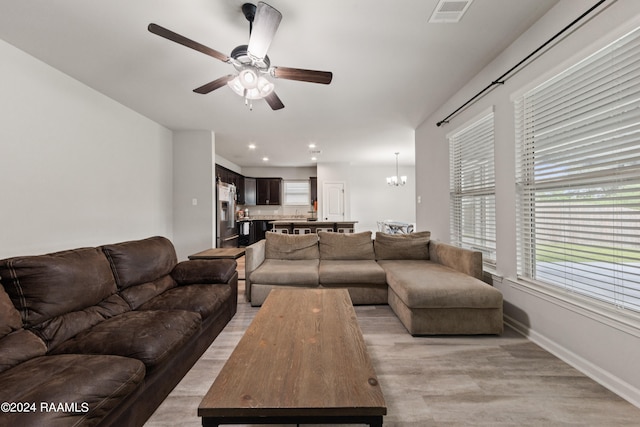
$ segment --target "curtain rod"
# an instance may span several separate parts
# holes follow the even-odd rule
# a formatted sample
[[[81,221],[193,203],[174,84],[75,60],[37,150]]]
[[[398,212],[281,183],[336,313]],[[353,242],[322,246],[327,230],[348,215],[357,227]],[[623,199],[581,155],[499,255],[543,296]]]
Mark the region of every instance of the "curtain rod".
[[[436,126],[439,127],[445,124],[449,123],[449,119],[454,116],[481,96],[488,90],[497,85],[501,85],[505,83],[505,78],[519,67],[545,48],[572,27],[592,12],[603,3],[607,0],[600,0],[593,6],[544,43],[518,63],[492,82],[445,118],[437,123]]]

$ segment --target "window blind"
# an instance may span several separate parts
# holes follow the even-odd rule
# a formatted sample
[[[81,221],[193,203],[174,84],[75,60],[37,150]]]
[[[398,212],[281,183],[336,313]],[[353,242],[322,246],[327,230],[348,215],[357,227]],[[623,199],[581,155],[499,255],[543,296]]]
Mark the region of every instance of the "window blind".
[[[304,181],[284,181],[284,205],[305,206],[310,205],[310,186],[309,181],[305,180]]]
[[[640,30],[635,30],[516,100],[518,247],[518,272],[520,277],[539,281],[629,310],[640,311]]]
[[[458,246],[483,252],[483,260],[485,264],[494,265],[496,258],[495,176],[494,147],[494,115],[491,113],[449,136],[450,152],[450,235],[451,243]]]

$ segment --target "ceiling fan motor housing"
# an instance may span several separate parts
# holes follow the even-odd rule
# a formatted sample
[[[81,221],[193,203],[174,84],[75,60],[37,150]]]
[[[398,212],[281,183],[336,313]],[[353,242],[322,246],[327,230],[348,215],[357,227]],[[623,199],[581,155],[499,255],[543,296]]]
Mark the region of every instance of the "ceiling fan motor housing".
[[[262,59],[249,56],[248,45],[240,45],[233,49],[230,56],[236,61],[231,62],[238,71],[248,65],[254,66],[261,71],[267,72],[270,66],[270,58],[266,55]]]

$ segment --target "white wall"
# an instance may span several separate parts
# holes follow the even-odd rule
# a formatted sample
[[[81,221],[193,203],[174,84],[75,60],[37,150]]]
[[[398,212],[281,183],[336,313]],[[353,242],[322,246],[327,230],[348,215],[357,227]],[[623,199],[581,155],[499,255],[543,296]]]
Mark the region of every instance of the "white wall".
[[[387,165],[354,165],[347,163],[318,163],[318,195],[319,217],[322,218],[322,187],[325,182],[345,182],[345,219],[357,221],[356,231],[377,231],[377,221],[391,219],[415,224],[416,205],[415,200],[416,189],[415,168],[411,166],[400,166],[400,174],[408,176],[408,183],[401,187],[391,187],[386,184],[386,177],[393,174],[395,166],[391,167]]]
[[[179,260],[187,259],[188,255],[216,246],[216,221],[215,188],[215,135],[210,131],[175,131],[173,139],[174,178],[173,186],[174,202],[174,237],[173,241]]]
[[[596,3],[589,0],[561,0],[560,3],[422,124],[416,131],[416,157],[417,183],[416,194],[422,196],[422,204],[417,205],[418,228],[431,230],[434,235],[448,242],[449,221],[448,216],[448,145],[445,135],[463,124],[482,111],[493,106],[495,110],[496,195],[497,211],[497,273],[493,284],[504,293],[506,319],[538,343],[553,352],[640,407],[640,373],[634,360],[640,360],[640,316],[630,316],[623,312],[604,313],[594,305],[572,303],[562,296],[543,292],[538,288],[531,288],[516,279],[515,192],[515,163],[513,94],[540,83],[571,63],[631,28],[631,21],[640,26],[640,2],[632,0],[608,2],[598,15],[591,18],[558,44],[457,116],[448,124],[439,128],[435,124],[453,111]]]
[[[172,135],[170,131],[0,40],[0,119],[0,180],[2,187],[0,201],[0,258],[110,243],[156,235],[172,236]]]

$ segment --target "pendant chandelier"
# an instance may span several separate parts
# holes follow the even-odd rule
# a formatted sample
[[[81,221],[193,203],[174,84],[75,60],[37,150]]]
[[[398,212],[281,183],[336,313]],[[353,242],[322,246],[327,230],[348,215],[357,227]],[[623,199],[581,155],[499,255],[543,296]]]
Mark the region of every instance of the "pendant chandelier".
[[[388,185],[393,186],[402,186],[406,184],[407,180],[407,176],[399,176],[398,158],[399,152],[395,152],[396,160],[396,173],[394,176],[388,177],[386,178],[387,182]]]

